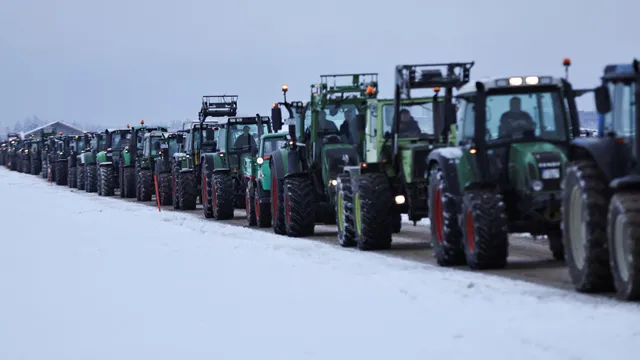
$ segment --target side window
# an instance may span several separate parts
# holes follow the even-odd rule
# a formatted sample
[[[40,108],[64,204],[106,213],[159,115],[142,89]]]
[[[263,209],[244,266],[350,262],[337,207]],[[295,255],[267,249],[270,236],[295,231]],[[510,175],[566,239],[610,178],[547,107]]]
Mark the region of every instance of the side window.
[[[150,156],[150,146],[149,146],[151,138],[147,138],[149,139],[143,140],[143,155],[146,156]]]
[[[621,109],[614,114],[616,118],[615,125],[617,134],[624,135],[632,135],[635,129],[633,125],[635,122],[632,116],[632,104],[634,100],[634,97],[632,93],[632,87],[621,83],[616,86],[616,109]]]
[[[381,131],[381,129],[377,129],[377,125],[378,121],[377,119],[378,115],[378,108],[377,104],[372,104],[370,105],[369,106],[369,124],[368,128],[369,130],[367,134],[367,135],[372,137],[376,135],[377,131]]]
[[[217,141],[218,145],[218,149],[220,149],[222,151],[226,151],[226,137],[227,129],[225,128],[220,128],[220,129],[217,133],[218,139]]]
[[[615,131],[613,121],[615,110],[614,108],[613,110],[608,113],[603,115],[604,120],[603,123],[603,129],[604,133],[611,132]],[[607,86],[608,90],[609,88],[609,93],[613,103],[614,101],[615,103],[615,87],[613,83],[609,83]]]
[[[460,140],[470,139],[474,137],[475,131],[475,106],[473,103],[465,101],[466,106],[464,106],[465,110],[464,109],[464,114],[462,122],[462,136],[460,136]]]
[[[312,121],[312,112],[310,106],[308,106],[305,112],[304,117],[304,127],[306,133],[307,129],[310,129]]]

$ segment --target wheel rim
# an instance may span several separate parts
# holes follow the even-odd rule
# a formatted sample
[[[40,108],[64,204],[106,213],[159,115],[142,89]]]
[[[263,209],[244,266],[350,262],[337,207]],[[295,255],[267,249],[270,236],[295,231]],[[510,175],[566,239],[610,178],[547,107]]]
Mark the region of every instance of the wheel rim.
[[[570,247],[572,252],[572,257],[575,265],[579,270],[583,269],[586,261],[586,253],[585,249],[586,241],[586,227],[583,221],[583,202],[580,187],[576,186],[571,190],[569,225],[570,226],[569,237],[571,243]]]
[[[434,197],[434,208],[433,206],[434,217],[433,221],[434,221],[436,233],[436,237],[439,243],[442,244],[444,237],[444,219],[442,211],[443,210],[440,187],[438,187],[435,192]]]
[[[618,214],[615,221],[613,239],[615,249],[614,253],[617,271],[621,279],[626,282],[630,279],[630,275],[629,269],[630,265],[630,260],[628,256],[629,252],[627,238],[627,228],[628,226],[624,216],[622,214]]]
[[[343,231],[344,229],[344,214],[343,195],[342,191],[338,191],[337,203],[338,223],[338,231]]]
[[[467,240],[467,245],[470,253],[475,251],[475,233],[473,215],[471,210],[468,210],[465,217],[466,236]]]

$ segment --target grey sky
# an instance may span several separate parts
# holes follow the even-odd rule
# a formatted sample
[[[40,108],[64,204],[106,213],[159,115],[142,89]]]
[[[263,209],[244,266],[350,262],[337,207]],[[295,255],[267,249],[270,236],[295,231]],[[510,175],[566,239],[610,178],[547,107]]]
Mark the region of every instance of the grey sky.
[[[414,63],[476,60],[472,78],[491,75],[536,74],[562,74],[561,60],[568,55],[574,61],[570,77],[576,87],[594,86],[605,63],[630,61],[639,55],[634,14],[640,10],[640,3],[630,0],[587,1],[569,0],[464,0],[435,2],[420,0],[327,0],[316,2],[285,0],[259,1],[183,0],[179,1],[119,0],[102,1],[82,0],[1,0],[0,8],[0,127],[35,114],[43,119],[109,124],[179,120],[197,117],[201,96],[205,94],[234,93],[239,95],[239,109],[243,114],[268,113],[270,105],[281,97],[279,89],[284,82],[290,86],[290,99],[308,100],[310,86],[322,73],[380,72],[382,96],[391,96],[393,67],[401,63]],[[590,98],[580,103],[583,110],[592,108]]]

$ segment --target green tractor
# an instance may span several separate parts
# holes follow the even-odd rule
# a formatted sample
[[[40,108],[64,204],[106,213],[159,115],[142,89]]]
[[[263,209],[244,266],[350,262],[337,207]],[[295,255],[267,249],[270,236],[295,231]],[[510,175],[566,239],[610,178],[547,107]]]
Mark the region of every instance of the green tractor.
[[[144,125],[144,120],[141,120],[141,126],[134,127],[130,127],[130,135],[129,144],[125,146],[121,154],[120,162],[123,169],[123,175],[120,180],[122,181],[121,188],[124,186],[125,193],[123,197],[130,198],[134,198],[139,199],[141,194],[139,194],[140,187],[139,182],[141,179],[136,175],[140,173],[137,167],[142,163],[137,161],[138,157],[142,156],[144,137],[145,134],[153,131],[168,132],[168,128],[164,126],[148,127]],[[127,191],[133,189],[133,192]]]
[[[167,140],[168,132],[156,131],[147,132],[143,137],[142,151],[140,155],[136,157],[137,182],[136,197],[137,201],[151,201],[154,193],[154,176],[159,175],[156,167],[157,159],[163,157],[163,151],[168,154],[168,148],[169,144]],[[168,165],[159,170],[169,173],[171,169]]]
[[[271,163],[271,180],[272,224],[275,233],[296,237],[300,237],[314,235],[315,223],[336,224],[335,207],[337,176],[344,172],[345,167],[358,165],[362,146],[362,139],[368,100],[376,98],[378,92],[377,73],[364,73],[362,74],[322,75],[320,83],[311,86],[311,100],[305,106],[301,116],[290,120],[289,127],[290,140],[288,146],[272,154]],[[281,122],[281,111],[279,107],[272,109],[274,123]],[[282,87],[286,103],[286,93],[289,87]]]
[[[173,205],[174,200],[173,183],[173,173],[172,160],[175,154],[178,153],[183,152],[182,146],[184,142],[185,131],[179,131],[175,133],[164,133],[164,140],[160,145],[160,154],[154,158],[154,164],[153,173],[157,175],[158,189],[161,205]]]
[[[36,142],[34,138],[30,137],[23,140],[22,144],[22,148],[20,150],[18,155],[20,159],[19,162],[20,165],[19,172],[27,174],[30,174],[31,166],[31,155],[30,151],[32,143]]]
[[[271,154],[279,149],[284,147],[288,142],[286,133],[275,132],[262,135],[259,146],[258,152],[256,157],[248,156],[244,156],[243,173],[246,179],[246,190],[245,195],[246,203],[245,207],[248,226],[271,227],[271,187],[270,164]]]
[[[104,143],[103,134],[93,132],[91,133],[85,134],[84,145],[85,147],[79,157],[77,164],[78,173],[77,180],[79,185],[84,185],[84,190],[89,193],[97,193],[98,191],[99,177],[97,155],[104,147]]]
[[[73,136],[61,134],[55,137],[54,138],[54,151],[51,158],[50,166],[53,179],[58,186],[66,186],[68,182],[67,176],[68,160],[71,150],[70,146]]]
[[[344,247],[356,246],[362,250],[376,250],[390,248],[393,234],[401,231],[401,214],[406,214],[413,223],[429,216],[428,197],[428,169],[426,159],[433,150],[447,146],[449,135],[449,127],[455,123],[450,116],[443,116],[447,109],[452,110],[452,91],[468,82],[473,63],[450,63],[446,64],[403,65],[396,67],[396,86],[394,99],[370,99],[367,104],[366,121],[362,162],[354,166],[347,166],[337,179],[336,208],[339,244]],[[412,91],[433,89],[435,94],[413,96]],[[441,87],[445,89],[444,103],[438,96]]]
[[[6,166],[7,153],[8,149],[8,145],[6,141],[1,141],[0,144],[0,165],[5,166]]]
[[[39,175],[45,178],[46,174],[45,170],[46,156],[45,146],[48,138],[56,134],[50,129],[42,129],[39,135],[33,135],[33,140],[30,146],[29,150],[31,166],[30,173],[33,175]]]
[[[572,140],[581,135],[575,100],[577,94],[566,79],[544,76],[514,76],[484,79],[460,88],[457,94],[459,115],[457,146],[434,150],[428,158],[432,242],[437,262],[443,266],[466,264],[473,269],[493,269],[505,267],[508,261],[508,234],[527,232],[535,236],[547,235],[554,259],[564,260],[561,226],[561,181],[567,159],[566,154]]]
[[[597,137],[575,139],[568,155],[569,160],[563,180],[563,216],[564,242],[567,253],[566,258],[570,277],[576,289],[581,292],[609,292],[615,290],[619,298],[629,301],[640,300],[640,206],[640,140],[638,130],[640,126],[640,114],[637,110],[637,105],[640,101],[640,63],[636,59],[630,64],[609,64],[604,69],[600,86],[595,89],[595,101],[599,116]]]
[[[18,171],[19,156],[19,152],[21,148],[21,143],[22,141],[17,133],[9,133],[7,142],[8,146],[7,151],[7,166],[10,170],[14,171]]]
[[[78,166],[81,154],[86,148],[86,141],[87,135],[86,133],[82,135],[77,135],[73,137],[70,141],[70,153],[68,159],[67,172],[68,186],[71,188],[78,188]]]
[[[216,128],[217,136],[216,151],[209,153],[203,153],[202,172],[202,200],[205,217],[220,220],[233,219],[235,208],[245,208],[247,203],[246,194],[246,183],[250,181],[250,175],[244,173],[244,162],[254,160],[258,153],[258,145],[256,139],[260,139],[263,134],[271,133],[271,126],[269,117],[263,117],[256,113],[256,117],[229,117],[219,121]]]
[[[131,134],[130,125],[125,129],[109,129],[105,130],[98,140],[100,150],[96,156],[96,161],[98,165],[98,179],[97,192],[99,196],[113,196],[116,188],[118,188],[120,197],[134,197],[135,191],[135,173],[131,170],[125,171],[124,165],[122,161],[122,155],[126,147],[130,145]],[[124,181],[126,176],[128,181]],[[128,187],[124,186],[128,183]]]
[[[217,121],[206,120],[208,121],[195,121],[183,124],[183,128],[176,135],[176,141],[179,146],[178,151],[172,154],[169,159],[158,159],[161,167],[167,166],[163,163],[168,160],[172,169],[170,178],[171,186],[171,202],[175,209],[188,210],[192,210],[196,209],[197,200],[201,192],[200,187],[200,180],[201,152],[206,153],[215,151],[215,129],[217,125]],[[187,124],[189,128],[184,128]]]

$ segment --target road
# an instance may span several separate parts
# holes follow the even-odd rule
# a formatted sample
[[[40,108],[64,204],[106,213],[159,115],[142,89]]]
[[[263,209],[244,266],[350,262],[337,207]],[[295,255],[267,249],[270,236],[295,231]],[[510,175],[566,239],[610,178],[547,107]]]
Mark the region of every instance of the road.
[[[574,290],[564,263],[553,260],[551,253],[548,249],[548,242],[544,239],[533,240],[530,236],[512,235],[510,239],[510,255],[508,261],[508,266],[504,269],[487,271],[483,272],[506,278],[516,279],[567,290]],[[411,224],[403,223],[402,231],[398,234],[394,234],[392,249],[376,252],[378,253],[419,263],[437,265],[432,253],[430,243],[430,230],[427,226],[418,224],[415,226]],[[315,235],[306,239],[324,243],[339,247],[337,240],[337,233],[335,225],[317,225]],[[223,222],[236,226],[246,227],[245,210],[236,210],[234,219]],[[203,218],[202,208],[199,204],[196,210],[187,211],[174,209],[170,206],[162,207],[162,211],[177,211],[189,213],[198,218]],[[251,227],[257,231],[273,232],[271,228],[265,228]],[[157,207],[156,202],[154,201],[139,203],[149,206]],[[465,266],[456,267],[463,271],[473,271]],[[121,200],[136,203],[136,199],[121,199]],[[343,251],[360,251],[352,248]],[[613,295],[604,295],[610,297]]]

